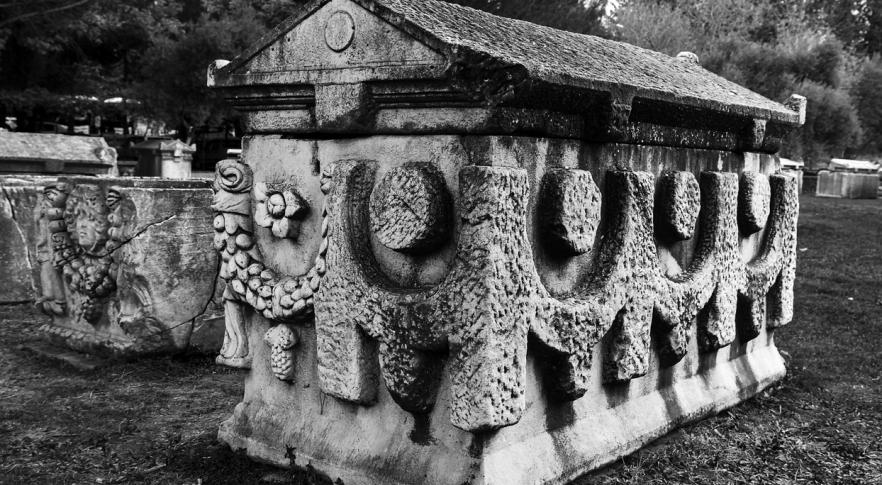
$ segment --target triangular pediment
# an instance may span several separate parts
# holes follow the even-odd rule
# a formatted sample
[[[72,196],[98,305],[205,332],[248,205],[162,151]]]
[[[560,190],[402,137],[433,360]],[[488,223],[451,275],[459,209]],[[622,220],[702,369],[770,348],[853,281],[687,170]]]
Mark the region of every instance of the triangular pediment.
[[[276,31],[253,51],[246,54],[216,74],[216,85],[265,84],[331,84],[400,79],[427,79],[440,77],[447,64],[444,56],[351,0],[332,0],[324,2],[315,2],[291,25],[285,25],[281,31]]]

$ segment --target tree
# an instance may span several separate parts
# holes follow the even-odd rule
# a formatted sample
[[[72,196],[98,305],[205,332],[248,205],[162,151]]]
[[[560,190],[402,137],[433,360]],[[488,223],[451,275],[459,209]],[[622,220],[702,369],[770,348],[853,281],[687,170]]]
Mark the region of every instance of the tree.
[[[847,150],[860,144],[861,136],[860,124],[851,100],[844,90],[836,89],[811,81],[806,81],[797,85],[796,90],[809,100],[806,117],[806,122],[803,128],[791,134],[789,145],[790,156],[812,162],[817,166],[819,162],[827,162],[831,158],[844,156]]]
[[[879,96],[879,90],[882,85],[882,59],[875,57],[866,61],[856,79],[851,91],[857,110],[858,117],[864,133],[864,143],[861,150],[865,153],[877,153],[882,152],[882,96]]]
[[[7,0],[0,4],[0,107],[18,113],[55,112],[62,113],[71,109],[70,100],[118,98],[133,100],[126,109],[132,114],[145,114],[174,126],[189,127],[218,122],[231,115],[229,109],[215,96],[204,88],[206,67],[215,58],[229,58],[240,52],[289,14],[301,0]]]
[[[700,43],[693,34],[692,27],[689,19],[682,15],[675,4],[666,2],[632,2],[617,11],[615,30],[611,33],[620,40],[633,44],[671,55],[675,55],[682,51],[700,51]]]
[[[605,33],[602,23],[608,0],[531,0],[447,0],[450,2],[474,8],[505,17],[514,18],[573,32],[588,34],[601,35]]]
[[[794,92],[808,97],[809,110],[806,125],[786,141],[781,153],[794,158],[804,158],[807,163],[824,162],[831,156],[841,156],[861,140],[861,128],[856,110],[849,93],[851,74],[845,69],[853,64],[853,56],[822,19],[812,14],[817,7],[799,0],[782,0],[771,2],[760,0],[704,0],[680,1],[632,0],[617,11],[617,35],[630,42],[672,54],[682,50],[693,50],[705,68],[774,100],[784,100]]]

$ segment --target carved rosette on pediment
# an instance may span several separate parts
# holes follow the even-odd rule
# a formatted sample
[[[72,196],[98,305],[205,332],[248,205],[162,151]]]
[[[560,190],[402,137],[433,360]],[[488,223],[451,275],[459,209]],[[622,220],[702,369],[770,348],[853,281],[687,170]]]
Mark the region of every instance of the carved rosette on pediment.
[[[53,264],[62,275],[67,288],[75,297],[74,316],[92,324],[98,323],[104,313],[103,309],[109,296],[116,290],[117,263],[114,259],[114,252],[124,240],[121,198],[120,191],[112,186],[105,191],[100,185],[73,185],[67,182],[59,182],[44,189],[44,215],[48,222]],[[63,313],[62,301],[53,305],[41,305],[44,309],[53,313]]]
[[[309,206],[293,187],[275,186],[260,182],[255,183],[251,169],[239,160],[229,159],[218,163],[214,186],[215,234],[214,245],[221,258],[220,276],[226,283],[224,298],[226,321],[226,332],[223,346],[217,362],[224,365],[245,368],[250,367],[252,358],[247,335],[243,305],[248,305],[268,320],[288,330],[271,329],[264,340],[273,348],[273,370],[282,381],[290,378],[293,361],[292,349],[298,338],[290,323],[311,317],[313,313],[314,295],[326,270],[327,236],[329,232],[327,210],[323,208],[322,241],[313,266],[303,275],[283,275],[266,266],[255,243],[254,226],[269,228],[273,237],[296,239],[299,233],[299,225]],[[329,191],[330,177],[322,176],[322,192]]]
[[[424,184],[393,184],[375,181],[376,161],[342,161],[335,164],[329,212],[333,214],[327,247],[327,271],[315,297],[318,370],[322,391],[338,398],[370,406],[376,399],[380,380],[402,408],[419,414],[433,409],[446,354],[451,386],[451,422],[461,429],[477,432],[515,424],[524,412],[528,339],[536,342],[547,388],[557,399],[576,400],[588,390],[592,354],[606,335],[610,339],[601,358],[604,383],[624,382],[648,373],[652,332],[661,334],[661,365],[672,365],[684,357],[693,325],[697,325],[698,345],[702,352],[723,348],[740,338],[752,340],[764,324],[770,330],[791,320],[798,202],[795,179],[782,175],[747,174],[740,183],[738,174],[717,172],[663,174],[657,200],[655,176],[647,172],[611,171],[605,174],[604,222],[600,225],[599,192],[587,170],[553,169],[544,175],[537,205],[551,250],[563,248],[563,256],[591,253],[592,271],[569,296],[559,297],[548,292],[535,265],[529,232],[530,180],[525,169],[469,165],[460,170],[459,231],[453,265],[440,283],[428,288],[400,288],[384,277],[371,247],[369,231],[398,235],[390,241],[412,240],[401,235],[432,233],[425,221],[445,218],[394,216],[408,225],[392,232],[388,219],[376,222],[376,190],[382,190],[381,199],[413,201],[417,195],[407,192],[438,193]],[[661,243],[698,238],[692,261],[678,275],[666,276],[657,254],[657,233]],[[742,260],[740,243],[762,217],[763,206],[770,214],[761,253],[747,264]],[[739,304],[749,306],[748,317],[735,319]],[[597,226],[601,236],[593,243]]]

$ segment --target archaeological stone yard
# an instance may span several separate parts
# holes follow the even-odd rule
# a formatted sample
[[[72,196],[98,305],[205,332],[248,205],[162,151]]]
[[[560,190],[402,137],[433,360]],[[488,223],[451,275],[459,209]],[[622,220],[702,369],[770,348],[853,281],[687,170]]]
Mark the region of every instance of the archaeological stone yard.
[[[863,378],[878,374],[864,348],[880,330],[858,326],[877,318],[882,296],[870,281],[836,294],[848,282],[872,280],[879,255],[869,228],[878,219],[879,164],[836,158],[816,177],[786,151],[794,133],[815,123],[804,91],[774,101],[704,68],[695,52],[668,55],[621,42],[511,19],[440,0],[310,0],[239,55],[206,65],[204,89],[242,117],[215,134],[213,161],[192,142],[193,126],[179,139],[102,132],[139,158],[123,162],[103,137],[0,132],[0,370],[0,483],[229,483],[279,483],[501,485],[604,483],[609,470],[637,467],[629,483],[652,483],[650,469],[677,484],[704,473],[732,482],[768,483],[753,467],[764,460],[781,469],[781,483],[827,483],[832,475],[788,468],[790,454],[837,454],[842,483],[863,483],[882,458],[866,429],[882,417],[876,401],[845,409],[846,396],[873,401]],[[837,256],[850,230],[875,264]],[[815,417],[812,429],[837,429],[851,441],[809,440],[802,416]],[[723,453],[694,438],[689,426],[734,442]],[[856,299],[877,300],[859,314],[848,305]],[[839,322],[824,297],[842,299]],[[748,460],[737,454],[754,445],[763,450]],[[782,333],[798,345],[778,350]],[[853,367],[860,379],[830,372]],[[822,396],[823,378],[838,390]],[[802,337],[802,319],[813,323]]]

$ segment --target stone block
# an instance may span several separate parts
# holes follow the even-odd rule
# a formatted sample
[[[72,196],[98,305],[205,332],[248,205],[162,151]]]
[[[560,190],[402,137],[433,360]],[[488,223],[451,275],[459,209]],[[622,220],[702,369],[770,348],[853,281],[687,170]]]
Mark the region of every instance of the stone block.
[[[52,316],[52,321],[40,328],[54,340],[76,350],[111,356],[122,356],[181,351],[198,344],[205,350],[216,351],[221,343],[217,323],[221,308],[217,285],[218,257],[211,249],[211,191],[208,181],[178,181],[151,179],[63,177],[44,188],[43,224],[52,256],[42,263],[42,309]]]
[[[792,321],[798,206],[797,179],[781,174],[775,150],[804,114],[804,103],[793,97],[794,110],[713,75],[694,63],[611,41],[536,26],[432,0],[327,0],[311,3],[230,63],[214,62],[207,81],[245,114],[242,158],[219,163],[214,186],[214,245],[220,256],[226,335],[218,363],[250,368],[242,401],[220,428],[219,439],[263,462],[311,467],[347,484],[513,484],[562,483],[613,461],[681,425],[738,404],[780,379],[786,370],[774,340],[775,329]]]
[[[880,178],[879,174],[873,173],[860,173],[823,170],[818,173],[816,192],[817,197],[827,197],[857,199],[874,199],[878,198],[878,191],[880,184]]]
[[[116,150],[108,145],[104,139],[99,137],[19,132],[4,132],[0,139],[0,174],[17,174],[27,176],[38,174],[65,174],[116,175],[118,171]]]

